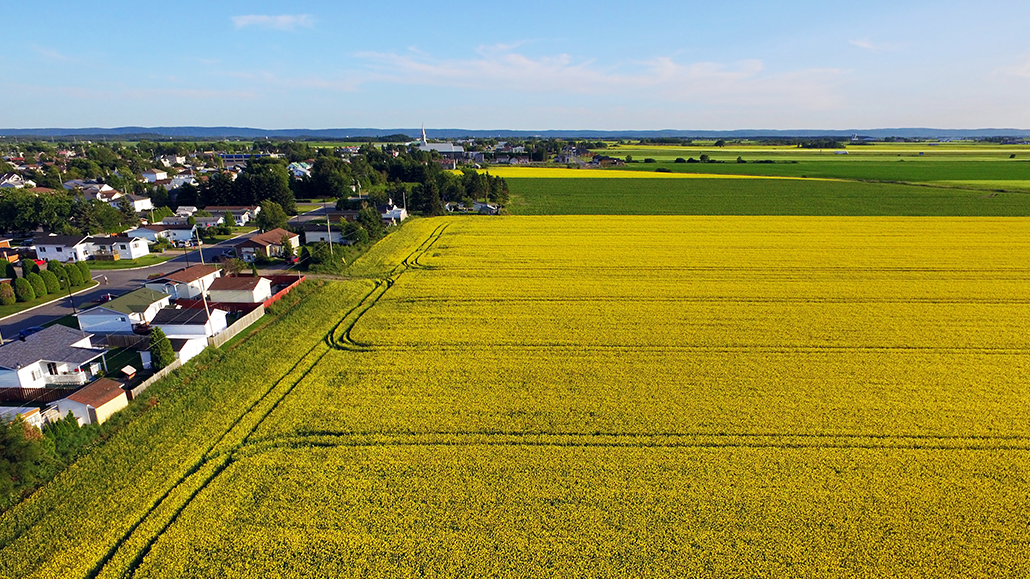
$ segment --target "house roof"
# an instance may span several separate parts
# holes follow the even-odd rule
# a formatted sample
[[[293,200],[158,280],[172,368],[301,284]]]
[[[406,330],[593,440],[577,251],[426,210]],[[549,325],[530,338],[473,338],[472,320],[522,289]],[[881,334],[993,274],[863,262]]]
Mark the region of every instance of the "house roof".
[[[325,223],[309,223],[304,224],[304,231],[317,232],[324,232],[328,229]],[[340,232],[344,228],[339,224],[329,224],[332,231]]]
[[[153,224],[151,225],[143,226],[136,229],[137,230],[147,230],[155,232],[159,232],[169,230],[192,230],[195,226],[183,225],[171,225]]]
[[[100,246],[112,246],[119,243],[131,243],[142,238],[137,238],[125,236],[107,236],[105,237],[93,237],[89,240],[94,244]]]
[[[48,246],[73,246],[78,245],[84,242],[88,239],[88,236],[82,235],[57,235],[55,236],[51,236],[36,238],[34,241],[37,246],[43,245]]]
[[[122,384],[108,378],[102,378],[79,390],[67,397],[68,400],[97,408],[101,407],[115,399],[123,393]]]
[[[277,228],[264,233],[256,235],[237,245],[236,247],[244,247],[257,246],[266,247],[270,245],[276,245],[280,244],[284,235],[292,239],[298,237],[298,235],[281,228]]]
[[[201,325],[206,324],[208,320],[206,311],[202,308],[183,308],[167,307],[160,310],[151,322],[152,325]]]
[[[67,363],[78,367],[102,355],[104,350],[74,347],[71,345],[84,339],[82,332],[58,324],[48,327],[21,340],[9,341],[0,347],[0,367],[18,369],[42,360]],[[92,337],[87,332],[84,337]]]
[[[264,280],[270,282],[267,278],[248,276],[240,276],[236,277],[222,277],[215,280],[208,289],[211,291],[224,291],[253,290]]]
[[[252,211],[258,208],[256,206],[206,206],[205,210],[213,213],[217,211],[223,213],[226,211],[235,212]]]
[[[171,273],[160,279],[182,283],[188,283],[196,281],[219,270],[216,266],[208,265],[196,265]]]
[[[106,309],[126,314],[136,313],[140,313],[145,311],[155,303],[169,299],[169,295],[165,293],[146,288],[141,288],[118,297],[94,309]],[[82,313],[87,315],[94,310],[92,309]]]

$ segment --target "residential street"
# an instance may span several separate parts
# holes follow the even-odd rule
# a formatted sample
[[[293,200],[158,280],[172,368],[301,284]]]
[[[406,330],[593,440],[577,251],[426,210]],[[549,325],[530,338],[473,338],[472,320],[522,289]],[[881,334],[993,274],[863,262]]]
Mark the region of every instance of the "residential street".
[[[171,260],[153,266],[132,270],[98,270],[93,272],[93,277],[100,285],[70,298],[66,296],[30,311],[19,313],[0,321],[0,333],[5,341],[17,338],[20,331],[25,328],[42,325],[55,319],[73,313],[73,303],[75,309],[92,306],[91,302],[107,292],[118,295],[140,288],[149,276],[156,273],[168,273],[187,266],[187,255],[181,255]],[[215,263],[223,251],[239,243],[252,234],[248,234],[213,245],[205,245],[202,251],[205,263]],[[199,252],[193,251],[188,254],[189,265],[199,264]],[[102,283],[105,276],[108,283]]]

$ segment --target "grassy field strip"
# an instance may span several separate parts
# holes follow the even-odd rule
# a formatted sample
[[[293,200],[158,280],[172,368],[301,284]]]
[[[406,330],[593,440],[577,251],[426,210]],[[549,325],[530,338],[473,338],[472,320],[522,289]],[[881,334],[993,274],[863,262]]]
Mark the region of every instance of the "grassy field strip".
[[[625,171],[614,169],[577,169],[528,167],[524,168],[514,167],[491,167],[493,168],[480,170],[481,173],[488,173],[493,176],[508,179],[535,178],[554,179],[584,179],[588,178],[615,179],[733,179],[758,180],[801,180],[801,177],[703,173],[663,173],[640,171]],[[819,178],[803,179],[809,181],[838,181],[838,179]]]

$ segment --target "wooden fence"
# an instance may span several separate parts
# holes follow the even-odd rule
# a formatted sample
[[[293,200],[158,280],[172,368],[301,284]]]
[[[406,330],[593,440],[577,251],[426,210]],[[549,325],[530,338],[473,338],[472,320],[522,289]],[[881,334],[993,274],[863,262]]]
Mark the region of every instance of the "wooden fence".
[[[170,364],[157,372],[149,378],[128,391],[128,397],[130,401],[134,399],[151,385],[163,378],[183,365],[180,360],[177,359]]]
[[[258,307],[238,320],[226,329],[214,336],[208,338],[208,343],[210,346],[219,347],[255,322],[265,314],[265,309],[263,305],[259,305]]]

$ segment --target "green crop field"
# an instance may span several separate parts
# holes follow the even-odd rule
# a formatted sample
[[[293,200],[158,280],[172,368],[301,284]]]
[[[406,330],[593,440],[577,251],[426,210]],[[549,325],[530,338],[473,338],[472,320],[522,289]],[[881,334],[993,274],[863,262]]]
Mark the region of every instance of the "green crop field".
[[[506,176],[513,199],[508,208],[513,214],[536,215],[600,214],[675,215],[900,215],[952,216],[965,215],[1030,216],[1030,195],[1019,193],[992,193],[957,189],[840,181],[708,179],[573,179],[517,178]]]
[[[1029,301],[1030,257],[1023,218],[553,216],[422,219],[405,226],[355,264],[357,279],[298,289],[297,304],[231,351],[190,365],[144,394],[120,430],[44,488],[0,517],[0,576],[23,578],[490,576],[1026,577],[1029,572],[1027,522],[1030,518],[1030,407],[1023,388],[1030,379]]]

